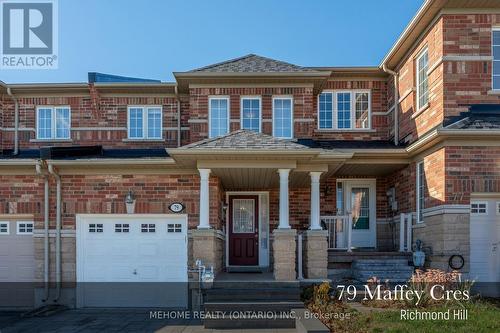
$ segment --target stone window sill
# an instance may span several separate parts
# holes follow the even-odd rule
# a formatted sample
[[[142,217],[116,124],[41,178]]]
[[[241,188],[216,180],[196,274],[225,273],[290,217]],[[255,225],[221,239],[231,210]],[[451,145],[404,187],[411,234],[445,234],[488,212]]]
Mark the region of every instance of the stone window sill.
[[[416,113],[411,116],[412,119],[414,119],[420,115],[431,106],[429,105],[431,104],[427,103],[419,109]]]
[[[374,129],[315,129],[316,132],[338,133],[343,133],[348,132],[353,133],[351,132],[358,133],[374,133],[377,131]]]
[[[122,139],[122,142],[164,142],[166,141],[162,138],[163,139],[132,139],[126,138],[128,139]]]
[[[419,222],[421,223],[417,223],[412,226],[413,229],[417,229],[426,227],[426,226],[425,222]]]
[[[492,90],[494,89],[490,90],[486,93],[489,95],[500,95],[500,90],[498,89]]]
[[[35,143],[58,143],[73,142],[73,140],[71,139],[30,139],[30,142]]]

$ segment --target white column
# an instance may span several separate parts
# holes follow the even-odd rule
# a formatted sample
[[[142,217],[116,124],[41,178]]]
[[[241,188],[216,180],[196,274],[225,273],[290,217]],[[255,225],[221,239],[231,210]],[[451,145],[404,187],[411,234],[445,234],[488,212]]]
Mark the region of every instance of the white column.
[[[310,172],[311,182],[311,199],[310,197],[311,202],[310,223],[310,230],[321,230],[322,228],[320,224],[320,178],[321,172]]]
[[[198,229],[210,229],[209,220],[209,177],[211,170],[209,169],[198,169],[200,176],[200,188],[199,221]]]
[[[289,199],[288,180],[290,169],[279,169],[280,183],[280,189],[279,212],[279,224],[278,229],[290,229],[289,218]]]

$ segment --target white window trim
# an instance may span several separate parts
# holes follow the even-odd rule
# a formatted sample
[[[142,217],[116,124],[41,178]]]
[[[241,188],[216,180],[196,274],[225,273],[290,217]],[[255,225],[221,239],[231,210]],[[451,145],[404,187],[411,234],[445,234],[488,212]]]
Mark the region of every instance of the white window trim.
[[[415,65],[416,87],[416,106],[417,113],[421,111],[422,109],[426,108],[429,102],[425,103],[424,105],[420,105],[419,103],[420,97],[419,99],[420,93],[420,87],[419,70],[418,66],[420,58],[422,58],[427,52],[428,61],[427,66],[429,65],[428,48],[426,45],[419,53],[415,59],[416,59]],[[429,95],[429,76],[427,72],[427,70],[425,74],[427,76],[427,80],[428,92],[427,92]]]
[[[214,100],[223,99],[227,100],[228,114],[227,121],[227,125],[228,131],[226,134],[231,132],[230,125],[231,113],[230,100],[230,96],[224,95],[213,95],[208,97],[208,137],[210,138],[214,138],[211,134],[211,130],[212,126],[211,121],[212,120],[211,116],[212,112],[211,107],[211,101]]]
[[[150,140],[152,141],[163,140],[163,105],[127,105],[127,141],[142,140]],[[158,107],[160,110],[160,137],[148,137],[147,133],[148,131],[148,124],[147,109],[153,109]],[[130,134],[131,129],[130,124],[130,110],[134,108],[142,108],[142,118],[143,116],[142,123],[143,121],[142,128],[142,133],[143,133],[142,137],[131,137]]]
[[[423,218],[421,221],[420,218],[420,211],[424,209],[424,207],[420,207],[420,199],[419,195],[420,185],[419,168],[424,168],[424,161],[421,161],[416,163],[416,222],[419,223],[424,223]],[[424,203],[425,201],[425,193],[423,193],[424,198],[423,199]],[[425,176],[425,171],[424,173],[424,178]]]
[[[498,26],[496,27],[492,27],[491,38],[491,58],[492,64],[491,71],[492,69],[491,78],[491,90],[496,92],[500,91],[500,87],[495,88],[494,85],[494,79],[493,68],[494,60],[493,47],[494,45],[499,46],[495,44],[493,44],[493,35],[494,31],[500,31],[500,27]],[[496,75],[499,76],[500,76],[500,75]]]
[[[333,130],[335,127],[334,121],[335,115],[335,110],[334,112],[335,106],[335,90],[322,90],[317,96],[317,129],[323,131]],[[320,123],[320,95],[323,94],[331,94],[332,96],[332,128],[321,128]]]
[[[71,139],[71,132],[72,128],[71,124],[72,122],[71,111],[71,107],[68,105],[37,105],[36,110],[36,117],[35,121],[36,125],[36,140],[45,141],[54,141],[67,140]],[[68,137],[56,137],[56,109],[65,109],[66,107],[69,111],[69,126]],[[40,109],[51,109],[51,138],[39,138],[39,115]]]
[[[473,215],[487,215],[488,213],[488,202],[486,201],[471,201],[470,206],[470,214]],[[476,205],[484,204],[485,206],[485,213],[478,213],[480,212],[474,213],[472,211],[472,204],[478,204]]]
[[[0,235],[10,235],[10,221],[0,221],[0,223],[3,223],[1,224],[6,223],[7,225],[7,231],[5,232],[0,232]]]
[[[371,131],[372,129],[372,93],[370,89],[361,89],[341,90],[337,90],[324,90],[319,94],[317,96],[317,129],[320,131],[345,131],[347,132],[352,131],[356,132]],[[350,109],[351,124],[350,128],[338,128],[338,115],[337,94],[340,93],[351,93],[351,111]],[[356,128],[355,125],[356,118],[355,99],[355,95],[358,93],[368,93],[368,128]],[[320,109],[319,98],[322,93],[332,93],[332,128],[320,128]]]
[[[241,96],[240,99],[240,128],[243,129],[243,100],[255,100],[255,99],[259,101],[259,131],[257,132],[261,133],[262,131],[262,100],[261,96],[257,95],[255,96],[249,95],[247,96]]]
[[[32,235],[33,233],[34,226],[34,222],[32,221],[16,221],[16,234],[19,235]],[[23,224],[30,224],[32,225],[31,230],[32,228],[32,232],[21,232],[20,229],[20,225]]]
[[[293,139],[294,137],[294,101],[293,96],[287,95],[277,95],[272,97],[272,118],[273,116],[272,128],[273,136],[276,137],[286,139]],[[290,100],[291,102],[291,121],[290,119],[291,125],[291,136],[289,137],[281,137],[276,136],[275,131],[275,110],[274,106],[275,104],[275,100]]]

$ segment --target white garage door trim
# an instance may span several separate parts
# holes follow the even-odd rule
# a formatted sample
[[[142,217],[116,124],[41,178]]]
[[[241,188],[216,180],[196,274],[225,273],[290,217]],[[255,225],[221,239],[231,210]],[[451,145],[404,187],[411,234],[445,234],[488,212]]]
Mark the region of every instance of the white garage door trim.
[[[85,265],[88,255],[88,240],[87,238],[90,224],[96,223],[95,228],[98,233],[100,228],[98,224],[102,224],[105,230],[112,230],[119,235],[114,225],[108,225],[119,221],[129,225],[132,234],[132,228],[138,228],[143,232],[149,231],[150,226],[155,220],[157,230],[154,236],[163,236],[158,232],[165,232],[164,236],[171,233],[176,235],[177,243],[180,237],[185,240],[182,243],[182,248],[178,247],[176,250],[176,264],[181,262],[183,272],[177,271],[175,278],[176,283],[186,284],[186,292],[188,275],[187,270],[187,235],[188,223],[186,214],[77,214],[76,219],[76,260],[77,282],[87,282],[92,279],[85,275],[87,273]],[[76,301],[76,306],[81,307],[88,306],[86,299],[86,289],[91,284],[84,284],[80,283],[77,288]],[[168,282],[164,274],[166,281],[160,276],[160,281],[156,279],[152,282],[159,283]],[[185,306],[183,303],[180,307],[187,307],[187,296],[186,294]],[[146,224],[146,231],[142,230],[142,224]],[[180,230],[177,230],[179,223],[181,226]],[[158,225],[159,220],[163,225]],[[164,241],[166,237],[161,237]],[[159,243],[167,245],[168,243]],[[162,258],[158,258],[159,262]],[[123,234],[120,233],[119,237]],[[98,279],[93,281],[99,281]]]

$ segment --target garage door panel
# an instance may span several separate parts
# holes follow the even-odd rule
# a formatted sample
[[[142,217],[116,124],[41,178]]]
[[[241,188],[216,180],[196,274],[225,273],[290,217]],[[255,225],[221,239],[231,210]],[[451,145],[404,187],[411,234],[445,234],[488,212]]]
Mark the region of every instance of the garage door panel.
[[[78,258],[77,267],[78,282],[91,281],[100,283],[78,283],[83,286],[79,292],[78,306],[89,307],[149,307],[153,306],[173,308],[184,308],[187,304],[187,222],[186,216],[142,217],[125,215],[121,216],[113,216],[107,217],[84,217],[78,220],[79,226],[78,231],[83,237],[77,234],[77,244]],[[101,224],[103,233],[88,233],[88,223]],[[167,224],[182,224],[182,233],[168,232]],[[123,224],[128,224],[128,232],[123,232]]]

